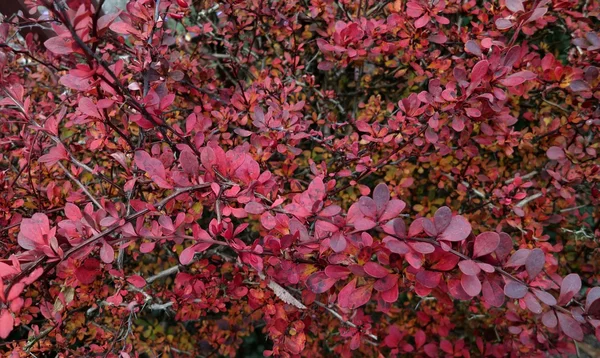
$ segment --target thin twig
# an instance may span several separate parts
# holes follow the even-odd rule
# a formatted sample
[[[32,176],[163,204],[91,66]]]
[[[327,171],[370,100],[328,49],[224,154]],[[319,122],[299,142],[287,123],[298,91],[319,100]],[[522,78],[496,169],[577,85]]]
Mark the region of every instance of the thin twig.
[[[76,177],[72,175],[68,169],[59,161],[57,164],[65,173],[68,177],[78,185],[99,210],[103,208],[103,207],[88,190]]]

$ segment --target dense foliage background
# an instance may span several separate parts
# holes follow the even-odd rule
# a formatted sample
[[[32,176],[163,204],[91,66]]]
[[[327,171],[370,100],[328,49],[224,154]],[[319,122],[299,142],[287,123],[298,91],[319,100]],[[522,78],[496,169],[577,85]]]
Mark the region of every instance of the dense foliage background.
[[[12,356],[195,357],[271,355],[276,356],[532,356],[594,353],[589,340],[600,339],[600,162],[598,158],[600,127],[600,1],[575,1],[275,0],[129,0],[123,10],[108,11],[104,0],[24,0],[29,12],[4,17],[0,27],[0,351]]]

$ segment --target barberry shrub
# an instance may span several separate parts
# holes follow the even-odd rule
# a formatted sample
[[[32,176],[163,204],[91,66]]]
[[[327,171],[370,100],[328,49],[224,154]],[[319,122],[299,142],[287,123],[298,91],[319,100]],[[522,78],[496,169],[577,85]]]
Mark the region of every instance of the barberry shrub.
[[[564,0],[437,1],[323,0],[130,0],[122,10],[108,11],[104,0],[24,0],[30,11],[3,18],[0,32],[0,350],[13,356],[236,356],[259,344],[264,356],[422,356],[485,357],[567,355],[590,346],[579,341],[600,338],[600,165],[598,157],[600,126],[600,2]]]

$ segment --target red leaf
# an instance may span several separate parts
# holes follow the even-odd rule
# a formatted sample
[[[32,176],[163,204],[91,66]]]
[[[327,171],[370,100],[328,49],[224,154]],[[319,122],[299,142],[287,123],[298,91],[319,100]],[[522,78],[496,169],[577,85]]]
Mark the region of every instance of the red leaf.
[[[478,43],[476,41],[472,40],[468,40],[465,44],[465,51],[479,57],[480,56],[482,56],[482,52],[480,47]],[[470,75],[473,76],[473,74]]]
[[[78,91],[86,91],[90,88],[91,84],[90,80],[88,78],[84,78],[76,76],[70,74],[66,74],[60,78],[59,82],[66,87]]]
[[[180,253],[179,258],[179,262],[183,265],[188,265],[193,259],[196,252],[195,253],[195,248],[194,246],[190,246],[185,249]]]
[[[533,293],[544,303],[550,306],[556,305],[557,303],[556,298],[555,300],[554,296],[547,292],[536,289],[533,289]]]
[[[573,317],[562,312],[556,312],[558,319],[559,325],[562,331],[569,337],[577,341],[582,341],[584,336],[582,328],[580,323],[576,321]]]
[[[405,208],[406,204],[405,202],[401,200],[394,199],[389,201],[385,207],[385,208],[382,213],[380,213],[379,221],[383,221],[387,220],[392,219],[398,216],[402,211]],[[397,219],[400,220],[402,219]]]
[[[383,242],[384,242],[386,248],[388,248],[391,252],[396,253],[402,255],[409,253],[411,250],[406,243],[400,241],[394,238],[388,236],[388,237],[384,238]]]
[[[474,245],[474,251],[473,258],[484,256],[493,253],[497,249],[500,242],[500,237],[497,233],[493,232],[485,232],[480,234],[475,238]]]
[[[84,285],[88,285],[94,282],[96,278],[100,273],[100,263],[97,259],[89,258],[84,261],[82,265],[75,270],[75,275],[78,280]]]
[[[477,83],[482,80],[485,75],[487,74],[489,67],[489,62],[486,60],[481,60],[474,65],[471,74],[471,80],[473,83]]]
[[[50,149],[47,155],[43,155],[39,158],[39,162],[46,163],[48,167],[52,166],[61,160],[68,160],[69,156],[66,150],[63,145],[59,143],[59,144]]]
[[[347,278],[350,273],[350,271],[347,267],[343,266],[335,265],[330,265],[326,267],[324,271],[327,276],[334,279],[343,279]]]
[[[477,118],[481,117],[481,112],[479,109],[473,108],[466,108],[465,111],[467,115],[468,116],[472,118]]]
[[[519,267],[525,265],[527,258],[529,255],[531,251],[530,249],[519,249],[514,253],[508,261],[505,266],[508,267]]]
[[[506,0],[505,3],[507,8],[514,13],[518,12],[519,11],[525,11],[522,0]]]
[[[463,260],[458,263],[458,265],[460,269],[464,274],[469,275],[477,275],[481,270],[477,263],[471,260]]]
[[[382,278],[388,275],[389,273],[384,267],[375,262],[370,261],[370,262],[365,263],[363,267],[364,270],[369,276],[377,278]]]
[[[548,10],[548,8],[546,7],[541,7],[534,9],[534,10],[531,15],[527,20],[525,23],[528,23],[533,22],[545,15]]]
[[[179,159],[182,169],[188,174],[193,175],[197,175],[199,170],[199,165],[198,160],[195,154],[189,150],[183,150]]]
[[[2,262],[0,262],[0,280],[4,277],[5,277],[19,273],[19,272],[17,269]],[[1,292],[0,294],[1,296]]]
[[[3,309],[0,315],[0,338],[5,339],[7,338],[13,329],[14,323],[14,318],[11,313],[11,312],[6,309]]]
[[[319,212],[319,216],[326,217],[332,217],[339,214],[340,213],[342,209],[337,205],[331,205],[324,208],[324,209]]]
[[[519,299],[524,297],[528,291],[528,289],[525,285],[515,281],[511,280],[505,285],[504,289],[504,293],[509,297],[515,299]]]
[[[434,221],[437,232],[442,232],[447,228],[450,223],[452,219],[452,211],[449,207],[445,206],[438,208],[434,215]]]
[[[553,146],[548,149],[546,153],[549,159],[552,160],[557,160],[564,159],[566,156],[563,149],[561,147]]]
[[[545,255],[542,249],[536,248],[531,251],[527,258],[525,266],[528,273],[530,279],[534,279],[539,273],[543,269],[545,262]]]
[[[431,244],[423,242],[411,242],[410,241],[409,246],[417,252],[421,253],[422,254],[429,254],[434,252],[435,251],[435,247]]]
[[[117,33],[125,35],[134,34],[138,34],[139,32],[129,24],[125,22],[121,21],[120,22],[112,23],[109,27],[111,30]]]
[[[425,26],[429,23],[430,19],[430,16],[426,14],[424,15],[415,21],[414,25],[417,29],[421,28]]]
[[[507,19],[503,18],[500,18],[496,20],[495,23],[498,29],[501,30],[508,29],[514,26],[514,23]]]
[[[492,306],[496,307],[500,307],[503,305],[505,296],[503,291],[501,287],[494,281],[489,280],[485,278],[483,282],[482,289],[483,299]]]
[[[558,323],[556,315],[553,310],[548,310],[550,311],[545,312],[542,317],[542,322],[545,326],[549,328],[553,328],[557,326]]]
[[[587,294],[585,306],[585,312],[588,314],[597,318],[600,318],[600,287],[593,287]]]
[[[113,262],[115,256],[113,247],[109,245],[106,241],[104,241],[100,250],[100,256],[103,262],[109,264]]]
[[[159,187],[167,189],[171,189],[172,187],[166,180],[166,172],[163,163],[159,159],[153,158],[145,151],[139,150],[135,152],[135,158],[134,156],[135,163],[139,168],[147,172],[151,178]]]
[[[362,213],[366,216],[370,218],[376,218],[378,209],[377,206],[376,202],[371,198],[366,196],[363,196],[359,199],[358,204],[359,208]]]
[[[163,215],[161,215],[158,220],[159,225],[164,229],[163,232],[171,233],[175,231],[175,228],[173,224],[172,220],[169,216]]]
[[[392,288],[386,291],[381,293],[381,297],[383,301],[389,303],[393,303],[397,301],[399,296],[399,289],[397,284],[395,284]]]
[[[353,309],[361,306],[365,304],[370,300],[373,288],[373,284],[367,284],[369,285],[362,286],[353,291],[348,299],[349,308]]]
[[[441,235],[437,236],[439,240],[452,241],[456,242],[465,240],[471,232],[471,226],[469,222],[462,216],[458,215],[453,217],[450,223]]]
[[[415,276],[416,280],[424,286],[428,288],[436,288],[441,280],[442,276],[442,272],[437,272],[425,270],[420,270]]]
[[[142,277],[138,275],[133,275],[129,277],[128,276],[127,280],[129,283],[138,288],[141,288],[145,286],[146,284],[146,280]]]
[[[515,73],[510,75],[499,81],[501,84],[507,87],[511,87],[519,85],[523,83],[528,80],[532,80],[532,79],[536,78],[536,75],[530,71],[520,71],[522,72]]]
[[[337,280],[329,277],[322,271],[311,274],[313,275],[309,276],[306,282],[307,287],[313,292],[318,294],[323,293],[327,291],[335,284]]]
[[[49,39],[44,42],[45,47],[50,51],[58,55],[67,55],[75,52],[77,48],[76,45],[72,39],[57,36]]]
[[[335,232],[330,239],[330,246],[334,252],[338,253],[342,252],[346,249],[347,245],[347,241],[342,232]]]
[[[376,205],[377,212],[379,213],[383,212],[383,211],[390,200],[390,194],[387,184],[381,183],[374,188],[373,195],[373,199]]]
[[[48,217],[42,213],[36,213],[29,219],[23,219],[20,225],[20,231],[18,235],[18,242],[21,247],[27,250],[32,250],[47,245],[43,234],[48,234],[50,230]]]
[[[464,290],[468,295],[473,296],[477,296],[481,292],[482,286],[481,282],[480,281],[477,277],[478,276],[470,275],[462,275],[461,278],[461,285]]]
[[[446,252],[439,248],[429,257],[429,261],[433,264],[430,267],[430,269],[438,271],[449,271],[455,268],[460,259],[459,257],[451,253]]]
[[[382,291],[387,291],[393,287],[395,285],[397,285],[398,281],[398,275],[394,274],[390,274],[376,281],[374,285],[374,289],[381,292]]]
[[[377,224],[377,223],[369,219],[365,218],[360,218],[354,222],[354,226],[357,231],[366,231],[371,229],[378,225]]]
[[[496,250],[495,251],[496,257],[501,261],[503,260],[509,255],[513,248],[513,244],[512,240],[509,235],[503,232],[499,234],[500,238],[500,241],[498,246]]]
[[[257,215],[262,214],[265,210],[264,206],[263,205],[259,203],[254,201],[250,201],[245,205],[244,209],[247,213],[251,214],[255,214]]]
[[[542,312],[542,308],[540,304],[533,294],[532,294],[528,292],[523,299],[527,307],[532,313],[537,314],[541,314]]]
[[[80,209],[74,204],[70,203],[66,203],[64,209],[65,215],[71,220],[79,220],[82,218],[82,214]]]
[[[422,225],[424,230],[426,234],[430,236],[435,237],[438,235],[438,232],[434,224],[431,220],[427,218],[423,218]]]
[[[582,284],[581,279],[579,275],[574,273],[571,273],[564,278],[561,284],[560,295],[559,294],[558,304],[563,305],[567,303],[581,290]]]
[[[352,293],[356,289],[356,285],[357,279],[355,278],[349,282],[338,294],[338,303],[340,307],[344,308],[348,308],[350,305],[349,300]]]
[[[86,97],[83,97],[79,99],[79,103],[78,108],[80,112],[94,118],[101,119],[102,117],[96,105],[90,98]]]

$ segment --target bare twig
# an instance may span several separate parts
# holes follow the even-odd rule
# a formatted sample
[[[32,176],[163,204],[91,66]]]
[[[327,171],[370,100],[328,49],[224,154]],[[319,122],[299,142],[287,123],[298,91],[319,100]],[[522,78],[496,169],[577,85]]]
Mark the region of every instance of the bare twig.
[[[65,173],[70,179],[76,183],[94,204],[98,209],[102,209],[102,206],[88,190],[76,177],[72,175],[68,169],[59,161],[57,164]]]
[[[517,202],[516,207],[520,207],[521,208],[528,204],[530,202],[544,195],[541,193],[537,193],[525,198],[518,203]]]
[[[353,323],[345,319],[336,311],[324,304],[318,301],[313,302],[319,306],[323,308],[345,325],[346,325],[353,328],[359,328]],[[364,334],[375,341],[378,341],[378,337],[373,334],[367,333],[368,334]]]

